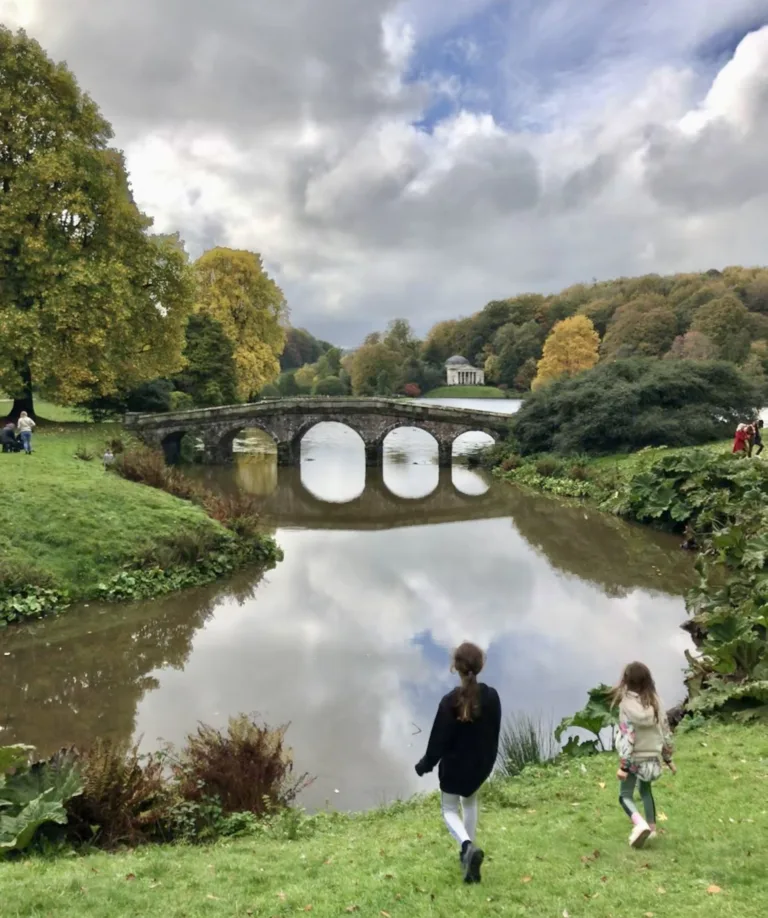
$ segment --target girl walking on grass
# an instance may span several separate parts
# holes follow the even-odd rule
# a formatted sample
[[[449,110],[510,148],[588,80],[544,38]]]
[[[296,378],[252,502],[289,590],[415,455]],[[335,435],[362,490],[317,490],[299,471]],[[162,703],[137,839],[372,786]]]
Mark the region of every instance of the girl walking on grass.
[[[621,681],[613,694],[620,711],[617,749],[620,759],[620,765],[616,775],[620,782],[619,802],[634,826],[628,840],[632,848],[641,848],[648,838],[656,838],[656,808],[651,786],[662,774],[662,760],[674,774],[676,770],[672,760],[673,750],[671,732],[650,671],[642,662],[632,662],[625,668]],[[635,804],[634,795],[637,787],[643,804],[644,819]]]
[[[32,433],[36,426],[35,422],[29,417],[26,411],[22,411],[17,422],[17,429],[23,445],[24,452],[29,456],[32,452],[31,443]]]
[[[417,775],[422,776],[438,766],[442,803],[442,814],[449,831],[460,846],[460,860],[465,883],[480,882],[484,852],[474,844],[478,818],[478,791],[491,774],[497,758],[501,721],[501,703],[496,689],[476,681],[486,661],[482,650],[472,643],[463,643],[454,651],[451,670],[460,676],[460,685],[443,697],[439,705],[425,755],[416,766]]]

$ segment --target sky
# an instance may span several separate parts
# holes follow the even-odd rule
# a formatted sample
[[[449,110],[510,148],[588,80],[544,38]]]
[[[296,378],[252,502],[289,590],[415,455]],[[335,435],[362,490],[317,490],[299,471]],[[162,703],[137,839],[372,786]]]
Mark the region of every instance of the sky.
[[[768,0],[404,0],[98,0],[0,0],[0,23],[27,29],[55,59],[65,60],[114,126],[116,145],[125,150],[135,196],[160,231],[180,231],[193,257],[216,244],[257,250],[286,295],[293,323],[347,348],[396,317],[406,317],[421,335],[436,321],[473,313],[488,301],[528,291],[555,292],[573,283],[651,272],[666,273],[765,263],[768,246]]]

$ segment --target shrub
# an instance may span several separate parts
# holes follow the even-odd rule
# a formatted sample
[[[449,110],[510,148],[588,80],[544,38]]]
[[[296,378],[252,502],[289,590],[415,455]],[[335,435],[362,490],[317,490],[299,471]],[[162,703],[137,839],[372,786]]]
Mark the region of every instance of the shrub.
[[[553,758],[557,753],[558,749],[553,739],[552,725],[526,714],[518,713],[507,719],[503,727],[500,738],[497,770],[504,777],[513,777],[519,775],[526,766],[541,764]]]
[[[578,481],[586,481],[590,480],[590,472],[587,465],[580,463],[575,463],[569,467],[567,474],[569,478]]]
[[[404,394],[408,397],[415,398],[420,397],[422,393],[421,389],[418,384],[414,383],[406,383],[403,389]]]
[[[182,799],[196,803],[217,799],[224,814],[247,811],[259,816],[289,806],[310,782],[308,775],[294,777],[291,751],[283,745],[287,725],[273,729],[257,723],[247,715],[230,719],[226,733],[201,724],[196,733],[188,737],[185,748],[172,761],[173,773]]]
[[[73,753],[69,750],[63,750],[48,761],[28,762],[33,747],[19,745],[0,748],[0,856],[11,851],[20,851],[28,848],[39,828],[51,823],[62,825],[67,821],[66,802],[82,792],[83,784]]]
[[[545,478],[555,477],[562,472],[562,462],[555,457],[545,456],[538,459],[535,463],[535,469],[538,475]]]
[[[716,440],[730,435],[738,422],[756,416],[760,398],[754,384],[732,364],[720,362],[631,359],[602,364],[573,378],[563,378],[539,389],[526,400],[513,421],[515,437],[522,455],[551,452],[570,455],[579,453],[596,454],[640,449],[649,446],[688,446]]]
[[[95,454],[87,446],[83,445],[79,445],[75,451],[75,458],[82,461],[90,462],[95,458]]]
[[[164,454],[160,451],[138,446],[125,450],[116,462],[115,467],[119,474],[128,480],[166,491],[179,498],[202,503],[204,489],[179,469],[166,464]]]
[[[519,468],[523,461],[521,457],[516,453],[512,453],[504,458],[501,462],[500,467],[503,472],[508,472]]]
[[[204,497],[203,506],[208,515],[239,535],[247,537],[257,533],[260,522],[258,509],[259,501],[257,496],[243,492],[238,492],[234,494],[221,495],[209,493]]]
[[[107,446],[115,456],[121,455],[125,450],[125,444],[121,437],[112,437],[107,442]]]
[[[345,394],[345,387],[340,378],[336,376],[328,376],[318,381],[314,388],[314,394],[320,396],[341,396]]]
[[[171,799],[163,771],[162,760],[158,757],[139,755],[137,746],[131,747],[106,740],[98,740],[88,752],[79,755],[79,764],[83,779],[83,790],[81,795],[70,800],[67,805],[68,835],[73,842],[96,842],[100,847],[113,848],[123,844],[134,845],[153,840],[162,835],[168,816]]]

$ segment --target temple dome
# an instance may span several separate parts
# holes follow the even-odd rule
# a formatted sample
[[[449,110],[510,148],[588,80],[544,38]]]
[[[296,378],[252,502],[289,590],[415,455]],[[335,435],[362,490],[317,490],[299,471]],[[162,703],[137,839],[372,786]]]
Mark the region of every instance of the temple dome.
[[[447,360],[445,366],[470,366],[470,362],[462,356],[454,355]]]

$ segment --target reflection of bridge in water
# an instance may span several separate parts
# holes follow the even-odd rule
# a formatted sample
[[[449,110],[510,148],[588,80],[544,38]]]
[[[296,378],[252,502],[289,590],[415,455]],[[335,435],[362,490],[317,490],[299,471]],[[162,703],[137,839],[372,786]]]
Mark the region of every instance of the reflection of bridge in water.
[[[279,526],[316,529],[382,530],[401,527],[504,517],[510,515],[509,507],[498,487],[490,487],[485,493],[473,495],[460,491],[455,485],[451,468],[440,468],[436,488],[422,497],[406,498],[393,493],[384,481],[384,469],[379,466],[366,468],[365,487],[360,495],[344,503],[337,503],[322,499],[310,492],[302,481],[299,470],[280,468],[273,491],[259,496],[262,513],[267,520]],[[238,486],[248,491],[247,464],[238,478]]]

